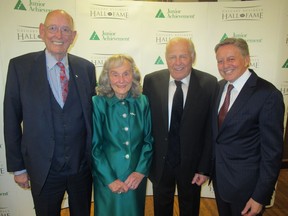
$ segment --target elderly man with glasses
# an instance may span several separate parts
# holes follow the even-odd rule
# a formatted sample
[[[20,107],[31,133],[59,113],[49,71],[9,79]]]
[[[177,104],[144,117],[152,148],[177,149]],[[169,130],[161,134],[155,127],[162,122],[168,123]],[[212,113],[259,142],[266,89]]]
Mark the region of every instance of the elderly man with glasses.
[[[60,216],[61,206],[65,190],[69,196],[70,215],[90,216],[91,194],[91,188],[92,180],[90,167],[91,137],[91,100],[95,92],[96,81],[95,66],[87,60],[67,53],[68,49],[73,42],[76,34],[72,17],[66,12],[62,10],[56,10],[48,13],[44,23],[40,24],[39,29],[40,35],[46,46],[46,50],[27,54],[11,59],[9,64],[4,101],[4,131],[7,165],[7,170],[14,173],[14,180],[22,188],[31,188],[32,195],[37,216]]]

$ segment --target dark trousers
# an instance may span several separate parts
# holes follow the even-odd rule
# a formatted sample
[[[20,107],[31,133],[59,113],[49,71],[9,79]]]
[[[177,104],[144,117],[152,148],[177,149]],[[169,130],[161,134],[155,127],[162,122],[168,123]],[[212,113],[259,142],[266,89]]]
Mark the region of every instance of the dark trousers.
[[[68,199],[70,214],[72,216],[90,216],[91,201],[92,185],[92,178],[90,169],[88,167],[82,171],[77,174],[73,175],[58,175],[60,174],[50,172],[45,183],[41,192],[39,195],[33,193],[33,187],[31,187],[35,210],[37,216],[60,216],[61,208],[62,203],[65,191],[68,193]]]
[[[216,201],[218,210],[219,216],[241,216],[241,213],[245,207],[246,203],[248,200],[241,202],[242,201],[232,202],[231,203],[223,200],[220,195],[215,181],[213,181],[213,186],[215,194]],[[264,209],[263,210],[260,214],[256,215],[258,216],[262,216]]]
[[[191,184],[192,180],[185,180],[182,175],[178,167],[173,168],[166,164],[164,168],[163,176],[162,176],[161,180],[158,185],[153,185],[154,214],[156,216],[173,216],[174,195],[176,186],[177,184],[179,206],[180,216],[199,216],[200,198],[200,193],[201,187]]]

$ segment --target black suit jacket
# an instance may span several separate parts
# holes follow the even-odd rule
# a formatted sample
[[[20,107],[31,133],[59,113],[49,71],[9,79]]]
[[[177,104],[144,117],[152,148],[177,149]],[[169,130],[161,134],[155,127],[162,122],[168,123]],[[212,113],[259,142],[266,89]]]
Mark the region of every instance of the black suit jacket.
[[[32,189],[36,192],[40,192],[50,168],[55,145],[54,136],[54,131],[52,121],[52,114],[50,100],[50,87],[47,77],[45,51],[31,53],[11,59],[9,65],[4,100],[4,134],[6,151],[7,169],[10,172],[26,169],[32,182],[37,186]],[[69,68],[72,76],[75,76],[77,90],[80,98],[87,130],[87,142],[86,149],[88,161],[90,161],[91,149],[91,126],[92,96],[95,95],[95,88],[96,82],[94,65],[85,59],[68,54]]]
[[[283,129],[284,107],[282,94],[270,83],[258,77],[254,71],[250,70],[251,74],[226,116],[224,120],[221,128],[218,128],[217,118],[219,105],[221,97],[226,81],[224,80],[220,81],[220,90],[213,116],[213,128],[214,158],[216,179],[217,187],[222,199],[229,202],[248,201],[250,197],[264,205],[270,203],[271,196],[278,176],[281,163],[283,143]]]
[[[183,112],[180,128],[181,146],[181,175],[190,182],[196,172],[209,173],[211,158],[210,159],[212,146],[211,118],[213,102],[216,94],[217,96],[218,86],[217,79],[211,75],[191,68],[192,71],[184,109]],[[161,178],[164,166],[168,145],[168,96],[169,78],[170,76],[169,71],[166,69],[146,75],[144,81],[143,93],[148,96],[150,104],[152,117],[152,128],[154,139],[154,148],[152,165],[149,177],[153,184],[158,184]]]

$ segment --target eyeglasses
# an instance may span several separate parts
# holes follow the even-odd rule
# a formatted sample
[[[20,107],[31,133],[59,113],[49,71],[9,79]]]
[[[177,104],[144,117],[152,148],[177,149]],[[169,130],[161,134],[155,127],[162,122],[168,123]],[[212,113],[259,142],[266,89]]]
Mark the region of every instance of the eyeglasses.
[[[67,26],[62,26],[60,27],[55,25],[51,25],[49,26],[45,26],[47,29],[49,33],[54,34],[55,34],[60,30],[63,35],[70,35],[72,34],[72,30]]]

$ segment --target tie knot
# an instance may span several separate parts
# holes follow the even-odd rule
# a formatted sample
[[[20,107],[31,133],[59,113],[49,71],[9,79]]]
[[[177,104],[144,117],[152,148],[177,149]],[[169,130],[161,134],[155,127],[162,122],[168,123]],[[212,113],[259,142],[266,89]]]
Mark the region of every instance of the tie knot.
[[[230,91],[235,87],[231,84],[228,85],[227,93],[228,93],[232,92]]]
[[[63,63],[62,62],[58,62],[56,63],[60,69],[65,71],[65,67]]]
[[[180,88],[182,84],[182,81],[180,81],[174,80],[175,83],[178,89],[179,86]]]

